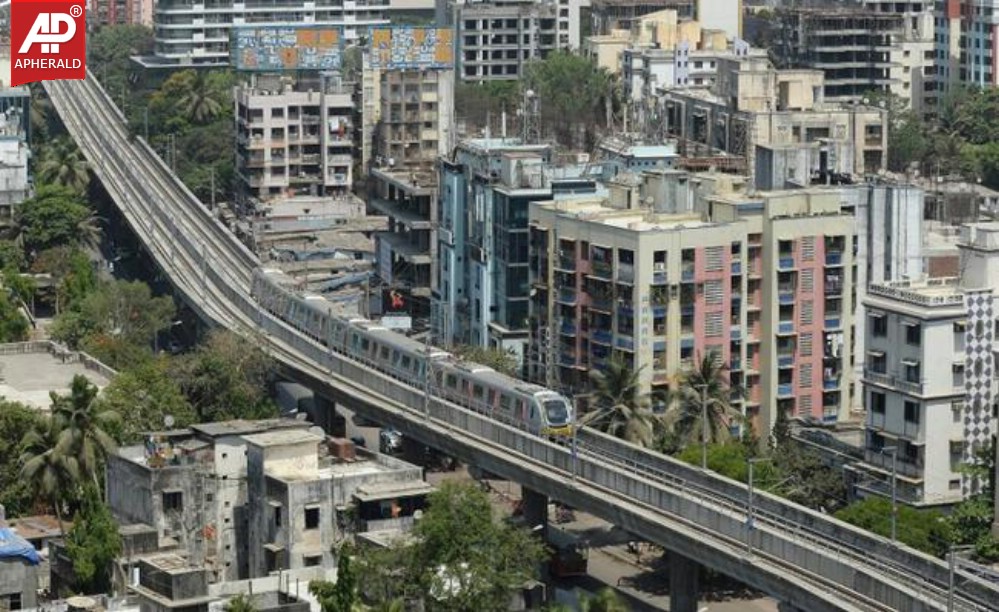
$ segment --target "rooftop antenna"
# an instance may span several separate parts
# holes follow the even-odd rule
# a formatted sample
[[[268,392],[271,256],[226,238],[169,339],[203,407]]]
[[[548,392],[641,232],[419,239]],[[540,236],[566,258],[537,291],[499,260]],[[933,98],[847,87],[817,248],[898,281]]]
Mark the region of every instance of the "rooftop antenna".
[[[523,96],[521,113],[522,117],[522,140],[523,144],[535,144],[540,143],[541,139],[540,114],[540,97],[531,89],[525,89]]]

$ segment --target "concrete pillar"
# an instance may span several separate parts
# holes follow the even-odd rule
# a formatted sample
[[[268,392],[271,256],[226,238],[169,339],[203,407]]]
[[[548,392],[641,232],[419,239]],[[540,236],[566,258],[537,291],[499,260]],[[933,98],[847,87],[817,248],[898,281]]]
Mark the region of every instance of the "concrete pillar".
[[[670,612],[698,612],[699,578],[700,566],[696,561],[674,552],[668,552],[670,595]]]
[[[541,527],[539,535],[546,537],[547,533],[548,519],[548,497],[545,495],[524,487],[522,493],[523,514],[527,528],[533,531],[539,524]]]
[[[336,412],[336,403],[331,399],[315,394],[313,398],[311,410],[308,411],[310,420],[317,426],[321,427],[328,435],[339,437],[344,437],[346,429],[344,417]]]
[[[415,465],[424,466],[426,457],[426,446],[415,439],[409,436],[404,435],[402,439],[402,447],[401,458],[406,461]]]

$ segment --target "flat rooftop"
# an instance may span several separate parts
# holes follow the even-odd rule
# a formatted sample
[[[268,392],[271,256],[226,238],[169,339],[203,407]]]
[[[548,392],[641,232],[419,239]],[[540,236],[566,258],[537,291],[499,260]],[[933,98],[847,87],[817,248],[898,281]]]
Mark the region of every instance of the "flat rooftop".
[[[873,298],[885,298],[911,305],[923,307],[946,307],[963,306],[964,300],[964,292],[957,278],[938,278],[918,281],[899,281],[881,284],[871,284],[868,289],[868,295]]]
[[[285,429],[287,430],[270,431],[263,433],[242,436],[249,443],[261,447],[270,447],[294,445],[306,444],[311,443],[317,445],[325,439],[324,435],[315,433],[308,429]]]
[[[47,410],[51,406],[50,392],[68,395],[74,376],[83,375],[101,390],[110,383],[114,371],[105,367],[101,369],[96,360],[83,354],[74,352],[58,353],[54,344],[37,342],[0,345],[0,395],[10,401],[20,402],[35,408]]]
[[[277,429],[304,429],[309,427],[309,423],[287,419],[264,419],[262,420],[234,420],[211,423],[206,423],[191,425],[190,429],[197,433],[210,437],[233,436],[244,436]]]
[[[54,537],[61,537],[61,531],[57,517],[50,515],[38,515],[13,518],[8,520],[8,525],[17,535],[26,540],[35,540]],[[63,525],[68,533],[72,525],[70,522],[64,521]]]

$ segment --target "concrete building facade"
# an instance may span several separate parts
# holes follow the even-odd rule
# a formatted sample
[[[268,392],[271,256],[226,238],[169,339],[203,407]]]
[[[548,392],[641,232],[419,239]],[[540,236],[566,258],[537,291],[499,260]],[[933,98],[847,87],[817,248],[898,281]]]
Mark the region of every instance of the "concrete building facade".
[[[581,398],[588,390],[589,370],[605,368],[611,359],[621,359],[639,373],[644,391],[667,390],[679,374],[710,353],[730,366],[731,382],[748,390],[746,396],[732,400],[764,435],[773,427],[778,409],[790,416],[813,416],[830,422],[847,416],[852,378],[850,337],[853,315],[853,216],[842,213],[837,190],[802,190],[750,195],[724,194],[706,195],[707,208],[698,215],[662,215],[640,207],[636,197],[612,190],[610,199],[579,198],[531,205],[531,278],[533,290],[529,371],[534,379],[561,387]]]
[[[999,6],[999,0],[943,0],[938,3],[936,18],[936,70],[938,86],[943,91],[962,85],[987,87],[999,84]]]
[[[238,197],[245,203],[298,196],[346,197],[353,186],[353,168],[358,154],[355,138],[355,128],[358,116],[352,84],[344,83],[335,75],[300,78],[296,81],[273,75],[253,77],[250,82],[236,88],[234,93],[235,103],[237,174],[239,185]]]

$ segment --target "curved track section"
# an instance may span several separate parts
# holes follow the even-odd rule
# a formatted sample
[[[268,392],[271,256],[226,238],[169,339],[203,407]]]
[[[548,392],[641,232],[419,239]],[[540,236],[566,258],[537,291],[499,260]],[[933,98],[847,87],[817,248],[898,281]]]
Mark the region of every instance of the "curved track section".
[[[948,569],[942,562],[772,496],[758,494],[753,528],[747,525],[747,491],[743,485],[592,431],[581,431],[577,452],[446,402],[427,398],[421,389],[370,371],[347,355],[334,353],[262,310],[250,297],[251,275],[259,261],[186,188],[141,138],[132,138],[118,109],[91,75],[86,81],[51,81],[43,83],[61,116],[124,216],[178,292],[207,323],[255,336],[284,365],[326,386],[328,390],[419,437],[467,459],[475,457],[499,473],[600,515],[638,534],[750,584],[805,610],[946,610]],[[954,609],[962,611],[999,610],[999,587],[962,573]]]

